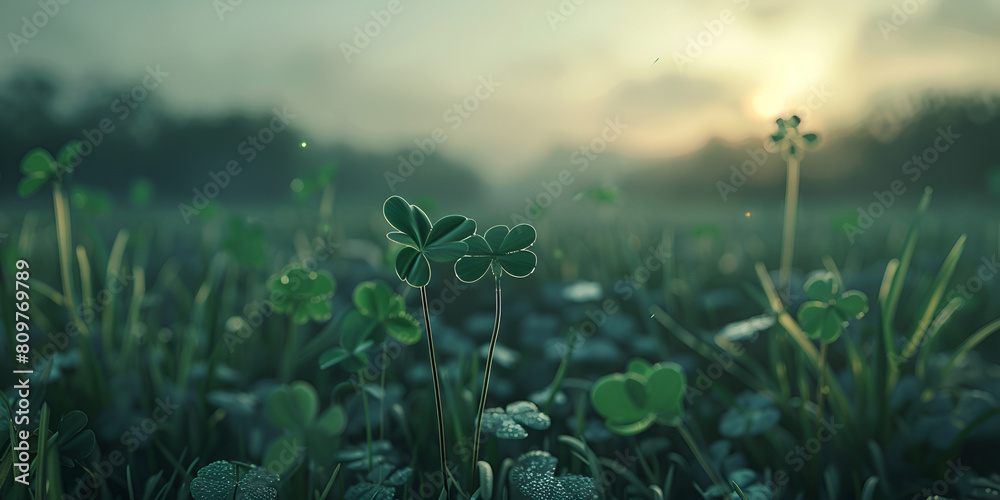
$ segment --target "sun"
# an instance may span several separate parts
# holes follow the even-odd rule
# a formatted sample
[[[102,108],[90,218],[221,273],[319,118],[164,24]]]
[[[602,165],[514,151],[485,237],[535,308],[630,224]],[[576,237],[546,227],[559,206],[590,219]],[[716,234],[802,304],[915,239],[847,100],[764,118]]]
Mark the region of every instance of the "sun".
[[[786,104],[784,96],[780,93],[769,89],[763,89],[754,94],[752,101],[752,107],[754,112],[761,118],[773,118],[780,115],[784,110]]]

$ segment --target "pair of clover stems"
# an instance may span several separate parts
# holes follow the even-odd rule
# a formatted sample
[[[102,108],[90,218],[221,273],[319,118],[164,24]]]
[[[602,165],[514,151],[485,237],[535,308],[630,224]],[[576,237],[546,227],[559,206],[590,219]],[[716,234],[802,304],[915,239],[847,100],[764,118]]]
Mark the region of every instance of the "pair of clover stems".
[[[427,335],[437,416],[442,475],[447,478],[446,447],[444,432],[443,409],[436,356],[433,340],[426,289],[431,274],[429,260],[440,262],[455,261],[455,275],[464,282],[470,283],[480,280],[488,271],[493,270],[496,293],[495,318],[477,416],[472,469],[474,474],[479,452],[479,436],[493,358],[498,337],[501,312],[501,292],[499,279],[504,272],[513,277],[525,277],[533,272],[537,261],[535,254],[527,250],[536,240],[536,231],[528,224],[520,224],[512,229],[502,225],[492,227],[482,236],[475,234],[476,224],[474,220],[458,215],[445,216],[432,225],[429,219],[421,209],[398,196],[391,196],[384,204],[383,213],[387,221],[397,232],[387,233],[387,238],[404,246],[396,257],[395,270],[398,277],[409,285],[419,289]],[[443,487],[447,496],[448,486]]]
[[[811,149],[818,139],[816,134],[800,134],[797,128],[801,121],[798,116],[793,116],[789,119],[777,119],[778,132],[770,137],[776,147],[780,148],[787,163],[786,200],[785,206],[779,278],[779,285],[787,301],[790,295],[791,271],[794,243],[799,185],[799,162],[805,149]]]
[[[526,249],[534,244],[537,237],[535,229],[529,224],[520,224],[512,228],[502,225],[491,227],[483,236],[473,235],[467,241],[469,246],[468,255],[458,260],[455,265],[456,276],[464,282],[470,283],[480,280],[489,270],[493,272],[495,283],[495,319],[488,352],[483,385],[477,411],[476,429],[474,434],[471,484],[474,488],[476,467],[479,455],[482,418],[485,408],[493,359],[498,338],[501,315],[501,296],[500,277],[505,273],[516,278],[522,278],[532,274],[537,263],[537,255]]]

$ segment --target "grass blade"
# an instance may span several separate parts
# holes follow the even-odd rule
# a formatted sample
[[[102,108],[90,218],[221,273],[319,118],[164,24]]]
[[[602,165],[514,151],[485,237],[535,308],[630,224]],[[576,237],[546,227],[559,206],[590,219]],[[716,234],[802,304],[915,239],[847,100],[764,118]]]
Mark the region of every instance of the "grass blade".
[[[991,334],[1000,329],[1000,319],[997,319],[980,329],[964,341],[954,352],[948,362],[942,370],[940,376],[942,379],[952,370],[959,360],[963,358],[967,353],[977,345],[988,338]]]

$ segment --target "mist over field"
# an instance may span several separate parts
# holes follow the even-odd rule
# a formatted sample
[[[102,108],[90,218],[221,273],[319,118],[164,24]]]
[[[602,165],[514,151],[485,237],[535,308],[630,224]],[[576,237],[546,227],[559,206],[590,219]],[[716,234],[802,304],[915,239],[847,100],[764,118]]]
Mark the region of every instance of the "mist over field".
[[[829,3],[746,0],[695,2],[568,0],[481,2],[390,0],[334,2],[31,0],[0,5],[0,499],[46,499],[512,499],[987,499],[1000,492],[1000,318],[1000,162],[996,140],[1000,135],[1000,3],[993,0],[853,0]]]

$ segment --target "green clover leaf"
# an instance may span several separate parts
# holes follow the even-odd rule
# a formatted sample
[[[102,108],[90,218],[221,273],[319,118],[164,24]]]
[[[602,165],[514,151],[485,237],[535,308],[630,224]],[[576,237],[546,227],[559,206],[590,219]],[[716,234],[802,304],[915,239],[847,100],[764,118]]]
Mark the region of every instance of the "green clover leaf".
[[[517,464],[510,471],[510,482],[519,498],[534,500],[560,499],[565,500],[589,500],[598,498],[597,490],[593,478],[576,475],[555,476],[558,460],[547,452],[539,450],[535,450],[524,454],[519,457]]]
[[[291,315],[295,323],[304,324],[311,319],[318,321],[328,320],[332,315],[329,300],[336,288],[334,277],[327,271],[311,271],[297,264],[291,264],[269,278],[267,283],[273,308],[277,312]]]
[[[381,343],[387,335],[406,344],[415,344],[420,338],[420,324],[415,318],[406,312],[405,303],[402,297],[394,292],[387,284],[381,281],[365,281],[356,286],[352,298],[358,312],[372,324],[370,337],[374,343]]]
[[[60,180],[65,172],[72,172],[74,160],[79,157],[79,141],[70,141],[62,147],[55,158],[46,150],[42,148],[36,148],[28,152],[23,158],[20,166],[23,176],[18,186],[18,195],[25,198],[33,194],[46,183],[53,179]]]
[[[408,467],[397,470],[392,465],[383,463],[378,465],[366,475],[366,480],[354,485],[345,492],[344,500],[391,500],[395,498],[395,489],[404,485],[409,479],[412,474],[412,469]]]
[[[810,300],[801,305],[798,311],[798,318],[804,332],[811,338],[820,340],[825,343],[831,343],[838,339],[848,321],[861,318],[869,309],[867,296],[863,292],[852,290],[841,293],[834,277],[830,272],[814,276],[808,280],[804,287]]]
[[[512,228],[502,225],[491,227],[483,236],[473,235],[466,240],[468,247],[467,255],[459,259],[455,265],[455,271],[460,280],[469,283],[480,280],[490,268],[498,279],[505,272],[512,277],[521,278],[528,276],[534,271],[537,261],[536,255],[527,249],[533,245],[536,239],[536,230],[529,224],[520,224]]]
[[[637,359],[630,362],[628,372],[607,375],[595,382],[591,389],[591,401],[595,409],[605,420],[606,427],[616,433],[623,435],[633,435],[644,431],[654,423],[675,426],[680,424],[684,414],[683,399],[686,389],[686,377],[681,367],[675,363],[668,362],[652,365],[645,361]]]
[[[429,259],[438,262],[451,262],[467,254],[468,244],[463,241],[475,233],[476,222],[461,215],[451,215],[443,217],[432,225],[426,214],[418,207],[407,202],[402,197],[392,196],[386,200],[383,209],[384,216],[391,226],[398,231],[386,234],[389,239],[406,247],[397,254],[395,265],[397,276],[411,286],[418,288],[426,286],[430,279],[431,273]]]
[[[791,158],[800,158],[804,150],[812,150],[818,141],[818,137],[815,133],[804,134],[800,134],[797,127],[801,122],[798,116],[793,116],[789,119],[780,119],[776,120],[778,128],[777,134],[771,135],[771,141],[781,150],[783,155],[786,159]]]
[[[279,481],[279,477],[270,473],[263,467],[253,467],[244,475],[240,478],[240,468],[247,465],[223,461],[216,461],[200,469],[191,483],[191,495],[197,500],[222,500],[234,498],[240,498],[248,500],[274,500],[277,496],[277,488],[275,484]]]
[[[319,463],[328,464],[332,461],[335,448],[331,442],[346,428],[347,414],[341,406],[333,405],[320,415],[318,393],[312,385],[302,380],[279,386],[269,397],[265,405],[265,414],[272,423],[284,430],[283,434],[270,444],[264,454],[264,464],[280,464],[278,473],[284,473],[303,461],[306,453]],[[288,454],[292,456],[291,460],[287,459]]]
[[[548,429],[551,424],[551,420],[549,416],[539,410],[535,404],[527,401],[520,401],[509,404],[506,408],[493,408],[485,410],[482,417],[482,432],[493,434],[502,439],[524,439],[529,435],[523,426],[538,430]]]
[[[55,444],[59,451],[59,460],[64,467],[73,468],[75,463],[83,460],[88,457],[96,445],[96,440],[94,432],[88,429],[84,429],[88,422],[88,417],[81,411],[73,410],[63,416],[58,425],[57,432],[49,438],[49,444]]]
[[[343,363],[346,371],[353,372],[366,368],[369,359],[365,351],[373,345],[383,342],[388,335],[405,344],[415,344],[420,338],[420,323],[405,310],[405,303],[402,297],[394,292],[388,285],[380,281],[366,281],[357,285],[352,296],[356,309],[347,313],[340,325],[340,347],[331,348],[321,355],[319,361],[321,370]]]

